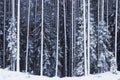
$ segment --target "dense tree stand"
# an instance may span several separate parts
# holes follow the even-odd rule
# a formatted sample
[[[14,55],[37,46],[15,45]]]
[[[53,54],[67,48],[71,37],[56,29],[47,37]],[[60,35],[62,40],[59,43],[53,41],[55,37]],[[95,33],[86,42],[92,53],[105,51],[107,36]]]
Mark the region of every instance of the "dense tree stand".
[[[6,69],[19,72],[25,72],[26,74],[30,74],[42,76],[55,77],[73,77],[88,76],[92,74],[102,73],[110,71],[113,73],[116,73],[118,69],[120,72],[120,37],[119,39],[120,31],[120,0],[0,0],[0,68]]]

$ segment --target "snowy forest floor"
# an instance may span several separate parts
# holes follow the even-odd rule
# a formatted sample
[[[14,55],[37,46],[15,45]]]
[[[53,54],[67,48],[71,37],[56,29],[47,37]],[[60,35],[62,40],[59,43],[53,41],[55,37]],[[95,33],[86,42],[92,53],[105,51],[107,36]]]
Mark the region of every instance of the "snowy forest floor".
[[[84,77],[86,76],[78,77],[67,77],[63,78],[53,77],[54,78],[45,77],[37,76],[24,73],[17,72],[11,71],[0,69],[0,80],[120,80],[120,72],[117,73],[119,74],[113,74],[110,72],[101,73],[101,74],[91,75]]]

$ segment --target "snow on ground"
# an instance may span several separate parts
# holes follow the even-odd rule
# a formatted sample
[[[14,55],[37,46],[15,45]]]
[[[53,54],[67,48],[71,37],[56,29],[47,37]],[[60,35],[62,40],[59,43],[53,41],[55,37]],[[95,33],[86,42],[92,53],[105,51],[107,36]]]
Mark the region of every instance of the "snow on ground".
[[[117,73],[119,74],[113,74],[110,72],[103,73],[94,75],[92,75],[85,77],[86,76],[78,77],[67,77],[63,78],[53,77],[54,78],[44,77],[38,76],[26,74],[24,73],[20,73],[11,71],[0,69],[0,80],[120,80],[120,72]]]

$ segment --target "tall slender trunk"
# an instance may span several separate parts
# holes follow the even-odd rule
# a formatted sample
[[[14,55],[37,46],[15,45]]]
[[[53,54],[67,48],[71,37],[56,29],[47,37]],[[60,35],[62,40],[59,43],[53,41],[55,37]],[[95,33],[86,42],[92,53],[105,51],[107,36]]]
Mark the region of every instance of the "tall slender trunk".
[[[41,25],[42,23],[41,30],[41,69],[40,67],[41,72],[41,76],[43,76],[43,34],[44,36],[43,30],[44,25],[43,27],[43,25],[44,21],[43,23],[44,19],[43,21],[44,16],[43,18],[44,14],[43,16],[44,12],[43,9],[44,11],[44,2],[43,1],[45,0],[42,0],[42,17],[41,15],[42,19]]]
[[[28,70],[28,54],[29,50],[28,52],[29,46],[29,29],[30,25],[29,27],[30,19],[30,4],[31,0],[29,0],[28,15],[28,19],[27,30],[27,39],[26,52],[26,74]]]
[[[118,0],[116,0],[116,18],[115,22],[116,20],[115,25],[115,53],[116,65],[117,63],[117,30],[118,24],[117,26],[118,20],[117,22],[118,18]],[[116,67],[117,69],[117,64]]]
[[[15,19],[15,0],[12,0],[12,17],[14,21]]]
[[[104,19],[104,0],[102,0],[102,4],[101,8],[102,6],[101,10],[102,8],[101,15],[101,19],[103,23]]]
[[[20,60],[19,62],[20,58],[20,0],[18,0],[18,16],[17,20],[18,18],[17,23],[17,72],[21,71],[20,70]]]
[[[74,38],[73,40],[74,36],[74,24],[73,20],[74,16],[73,11],[74,11],[73,7],[74,9],[74,3],[73,5],[74,1],[75,0],[72,0],[72,63],[71,67],[72,71],[71,69],[72,73],[72,76],[74,76],[74,71],[73,73],[74,69],[74,66],[73,68],[74,64],[74,40],[73,42]]]
[[[36,18],[37,16],[37,0],[36,0],[35,5],[35,28],[36,26],[37,21],[36,23],[37,20]]]
[[[15,26],[15,0],[12,0],[12,21],[13,19],[12,23],[13,21],[13,26]],[[12,70],[15,71],[15,59],[14,61],[13,56],[11,61],[12,65]],[[11,55],[12,55],[12,54],[11,53]]]
[[[99,20],[100,22],[99,15],[99,10],[100,6],[99,8],[100,0],[98,0],[98,26],[97,30],[98,28],[97,32],[98,36],[97,39],[98,37],[97,44],[97,51],[98,49],[97,61],[99,60]],[[97,63],[98,65],[98,62]]]
[[[87,64],[88,68],[87,75],[91,74],[90,73],[90,0],[88,0],[88,66]]]
[[[108,0],[107,1],[107,35],[108,33],[108,25],[109,27],[108,22]]]
[[[11,11],[11,7],[10,3],[11,5],[11,0],[9,0],[8,5],[9,9],[8,7],[9,16],[8,14],[9,19],[11,17],[10,13]]]
[[[58,57],[59,45],[59,0],[57,0],[57,43],[56,56],[56,72],[55,76],[57,76],[58,70]]]
[[[83,11],[84,23],[84,65],[85,77],[87,74],[87,59],[86,46],[86,16],[85,18],[86,14],[85,16],[86,12],[86,7],[85,9],[86,5],[85,0],[83,0]]]
[[[34,23],[35,23],[34,27],[37,28],[37,6],[38,2],[37,4],[38,0],[35,0],[35,13],[34,18],[35,16]],[[37,63],[38,64],[41,62],[39,62],[40,58],[40,53],[37,58],[38,60],[38,62],[36,62],[38,63],[33,62],[34,66],[34,70],[37,70],[35,68]],[[33,39],[37,39],[37,36],[33,35],[36,37]],[[34,49],[32,50],[34,51]],[[37,42],[36,41],[36,43],[37,43]],[[36,52],[34,52],[34,53],[35,53]]]
[[[64,12],[64,34],[65,40],[64,38],[65,44],[65,53],[64,51],[65,55],[65,76],[67,76],[67,37],[66,33],[67,35],[66,30],[66,9],[65,0],[63,0],[63,4]]]
[[[105,26],[104,24],[104,0],[102,0],[102,4],[101,8],[102,6],[101,10],[102,8],[101,14],[102,12],[101,16],[102,14],[102,20],[101,18],[102,22],[102,25]],[[103,64],[103,68],[106,69],[104,68],[108,66],[105,66],[105,62]],[[105,72],[105,70],[102,70],[102,72]],[[103,46],[104,42],[102,45]],[[103,47],[101,47],[99,47],[101,48]],[[105,28],[106,28],[107,27],[105,27]],[[102,50],[103,50],[104,49],[102,49]],[[101,54],[102,54],[102,53],[101,52]]]
[[[5,34],[6,26],[6,21],[5,23],[6,17],[6,0],[4,0],[4,23],[3,36],[3,68],[5,68],[5,63],[6,65],[5,61],[6,63],[5,59],[6,51],[5,46],[6,48],[6,39],[5,41],[6,34],[5,36],[6,32]]]

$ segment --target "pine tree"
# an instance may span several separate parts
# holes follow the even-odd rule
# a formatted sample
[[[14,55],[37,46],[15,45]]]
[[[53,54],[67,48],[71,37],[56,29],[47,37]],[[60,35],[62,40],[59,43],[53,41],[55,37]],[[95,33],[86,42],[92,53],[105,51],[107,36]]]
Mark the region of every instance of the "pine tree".
[[[40,59],[41,55],[40,57],[41,48],[40,50],[41,44],[40,45],[41,41],[41,8],[40,4],[41,6],[41,1],[35,0],[34,5],[35,5],[31,10],[31,14],[35,14],[30,16],[32,17],[32,21],[34,23],[30,24],[33,25],[32,28],[33,29],[30,34],[31,34],[31,49],[32,49],[30,53],[31,57],[30,55],[31,62],[29,63],[31,63],[31,67],[33,71],[33,74],[40,75]]]
[[[37,1],[35,0],[36,1],[31,1],[30,3],[31,7],[30,5],[30,11],[29,18],[30,16],[29,21],[29,44],[28,47],[29,47],[28,51],[29,49],[28,54],[29,52],[28,57],[28,72],[31,74],[41,75],[38,73],[40,73],[39,70],[40,72],[38,65],[40,64],[39,59],[40,61],[40,54],[39,56],[40,52],[41,51],[37,51],[41,49],[38,48],[40,48],[40,44],[39,44],[35,44],[38,43],[38,39],[39,41],[40,39],[40,36],[37,35],[40,35],[40,26],[37,26],[36,20],[37,21],[38,21],[36,15],[37,17],[37,8],[36,10],[37,6]],[[40,43],[40,41],[39,42]]]
[[[29,3],[28,5],[29,0],[28,1],[22,0],[21,1],[20,7],[22,10],[20,13],[20,70],[21,72],[25,72],[26,64],[26,51],[27,37],[27,26],[26,28],[27,24],[28,20],[27,21],[28,17],[28,7]]]
[[[57,45],[56,47],[57,38],[57,34],[56,36],[57,32],[57,23],[56,25],[57,21],[57,12],[56,14],[57,8],[57,1],[51,1],[53,0],[48,1],[46,0],[44,3],[44,45],[43,43],[44,47],[42,48],[44,48],[43,52],[44,50],[43,58],[44,56],[43,61],[43,74],[47,76],[55,76],[56,58],[56,51]]]
[[[14,72],[15,70],[16,63],[16,59],[17,53],[16,55],[17,51],[17,30],[15,16],[15,2],[16,1],[12,0],[12,16],[11,20],[9,24],[10,24],[8,31],[7,42],[8,40],[8,47],[11,54],[10,58],[11,56],[11,68]]]
[[[82,3],[84,2],[82,1],[77,0],[74,4],[76,4],[74,10],[74,26],[75,32],[73,33],[77,35],[73,35],[75,36],[75,41],[74,42],[75,46],[74,59],[74,76],[79,76],[84,75],[84,62],[85,56],[84,58],[84,53],[86,53],[86,49],[84,50],[86,43],[86,36],[85,38],[86,32],[86,24],[83,23],[85,23],[84,19],[86,18],[84,16],[86,15],[83,15],[84,11],[83,11],[85,7],[84,7]]]
[[[98,11],[97,13],[98,7],[97,8],[98,4],[94,4],[98,2],[97,1],[91,0],[90,1],[90,16],[89,14],[90,21],[90,25],[89,23],[90,29],[90,34],[89,32],[90,38],[90,51],[89,58],[90,56],[89,60],[90,58],[90,62],[89,66],[90,70],[89,69],[90,73],[90,74],[94,74],[97,73],[97,35],[98,37],[97,33],[97,29],[98,21],[97,22],[98,18]]]
[[[115,32],[116,26],[116,21],[118,21],[119,19],[116,20],[116,14],[117,14],[116,11],[118,9],[116,9],[118,5],[116,3],[117,1],[116,0],[112,2],[113,3],[108,2],[108,7],[109,5],[108,10],[109,8],[108,12],[109,10],[108,19],[108,32],[110,33],[108,33],[110,36],[109,44],[110,43],[109,47],[109,51],[113,52],[111,53],[112,55],[113,56],[109,58],[109,64],[110,62],[109,68],[110,66],[110,70],[112,73],[116,73],[117,68],[117,64],[119,66],[116,61],[117,61],[117,59],[115,56],[115,46],[118,46],[114,43],[117,41],[114,41],[118,38],[115,39],[115,34],[116,36]],[[112,3],[112,7],[111,5]],[[118,56],[119,56],[118,54],[117,58]],[[117,16],[118,16],[119,15],[117,15]],[[118,24],[118,23],[117,22],[117,24]],[[117,27],[117,29],[118,29],[118,28]],[[114,48],[113,49],[113,47],[114,47]]]
[[[99,70],[98,68],[99,72],[98,70],[99,74],[101,72],[105,72],[109,70],[109,63],[111,67],[112,64],[110,63],[114,60],[112,60],[114,57],[113,53],[108,50],[108,46],[107,45],[111,44],[109,43],[110,41],[109,42],[110,38],[110,34],[108,30],[107,31],[107,26],[105,21],[104,18],[104,0],[102,0],[101,3],[102,4],[101,9],[101,19],[99,23],[98,30],[98,53],[99,51],[98,56],[99,56],[98,59],[98,66]]]

